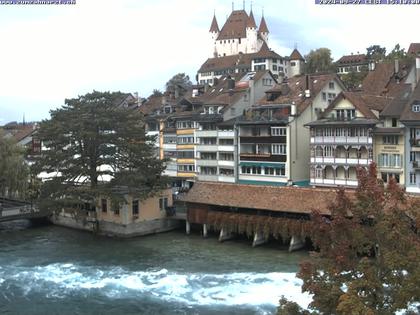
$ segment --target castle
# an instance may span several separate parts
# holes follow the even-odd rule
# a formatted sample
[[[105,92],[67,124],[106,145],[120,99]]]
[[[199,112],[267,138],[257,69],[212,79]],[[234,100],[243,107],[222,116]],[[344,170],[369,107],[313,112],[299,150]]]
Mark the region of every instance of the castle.
[[[245,10],[233,10],[220,30],[215,14],[213,17],[209,31],[212,48],[210,56],[198,71],[197,80],[199,84],[207,84],[211,85],[215,84],[220,77],[224,75],[253,72],[263,70],[270,70],[274,77],[280,80],[302,74],[305,60],[296,48],[289,57],[283,57],[273,51],[269,47],[269,32],[266,21],[263,14],[258,28],[251,8],[249,15]]]

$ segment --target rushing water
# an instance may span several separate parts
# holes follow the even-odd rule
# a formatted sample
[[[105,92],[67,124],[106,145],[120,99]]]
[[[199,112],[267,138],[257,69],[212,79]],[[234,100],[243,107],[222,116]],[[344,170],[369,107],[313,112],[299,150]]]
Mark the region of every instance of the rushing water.
[[[280,296],[285,295],[306,307],[309,297],[299,292],[301,283],[295,276],[299,261],[307,256],[305,252],[290,253],[274,244],[252,249],[249,241],[231,241],[220,244],[214,236],[204,239],[198,234],[187,236],[181,231],[125,240],[102,237],[83,232],[52,226],[33,227],[25,221],[0,224],[0,314],[269,314],[274,313]]]

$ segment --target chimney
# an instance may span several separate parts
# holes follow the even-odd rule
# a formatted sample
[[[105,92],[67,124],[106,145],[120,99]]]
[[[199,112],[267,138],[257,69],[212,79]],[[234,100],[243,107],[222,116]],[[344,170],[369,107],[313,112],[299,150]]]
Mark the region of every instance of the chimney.
[[[394,61],[394,69],[396,75],[399,71],[399,61],[397,57]]]
[[[374,71],[376,66],[376,65],[375,61],[371,61],[369,65],[369,69],[370,71]]]
[[[255,97],[255,95],[254,80],[255,79],[251,78],[248,83],[249,85],[250,98],[251,106],[255,105],[256,100]]]
[[[420,79],[420,55],[417,55],[416,60],[416,83],[418,83]]]
[[[309,83],[309,75],[306,75],[305,78],[306,79],[305,86],[305,96],[306,98],[310,98],[311,96],[310,88]]]
[[[291,109],[291,116],[295,116],[296,114],[296,107],[295,102],[292,102]]]
[[[175,91],[174,95],[175,99],[178,99],[179,97],[179,87],[177,84],[175,87]]]

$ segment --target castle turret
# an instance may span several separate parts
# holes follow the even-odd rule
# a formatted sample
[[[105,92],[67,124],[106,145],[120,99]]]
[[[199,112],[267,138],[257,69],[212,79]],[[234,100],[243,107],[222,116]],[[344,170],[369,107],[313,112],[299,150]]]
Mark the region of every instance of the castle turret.
[[[289,77],[291,77],[302,74],[304,69],[305,60],[299,51],[298,51],[296,47],[291,54],[289,58],[290,60],[290,64]]]
[[[257,28],[252,10],[251,8],[250,14],[247,20],[246,25],[246,34],[247,42],[246,53],[253,53],[258,51],[257,42],[258,42],[257,37]]]
[[[217,22],[216,16],[214,15],[209,31],[210,33],[212,44],[214,48],[213,53],[211,57],[217,57],[218,53],[217,55],[216,41],[219,35],[220,30]]]
[[[269,32],[264,16],[262,16],[262,17],[258,31],[259,34],[262,39],[267,43],[268,43],[268,38]]]

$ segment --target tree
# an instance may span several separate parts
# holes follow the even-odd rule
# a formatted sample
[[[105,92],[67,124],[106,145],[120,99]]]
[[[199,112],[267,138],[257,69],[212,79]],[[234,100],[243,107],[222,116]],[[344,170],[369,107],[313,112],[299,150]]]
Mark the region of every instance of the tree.
[[[27,164],[24,159],[24,152],[23,148],[19,147],[12,138],[6,138],[1,129],[0,131],[0,195],[7,197],[20,198],[25,198],[28,192],[29,180],[29,169]]]
[[[412,56],[408,55],[404,48],[401,48],[399,44],[396,44],[392,51],[386,56],[386,59],[390,61],[397,59],[401,61],[410,61],[412,58]]]
[[[363,70],[359,72],[355,71],[350,71],[349,73],[343,74],[340,77],[343,82],[349,91],[350,90],[358,90],[361,85],[368,72],[367,69],[363,69]]]
[[[326,72],[330,72],[334,70],[332,62],[331,54],[331,50],[327,48],[319,48],[315,50],[311,50],[305,57],[306,63],[306,73],[311,74],[309,73]]]
[[[373,163],[367,171],[361,168],[358,172],[359,185],[354,196],[350,196],[342,189],[338,190],[336,200],[330,205],[331,217],[327,218],[315,211],[312,216],[312,241],[318,252],[314,254],[311,261],[303,262],[297,276],[303,280],[302,290],[314,295],[310,308],[315,310],[314,314],[364,314],[381,315],[394,314],[399,310],[406,309],[409,305],[420,301],[420,248],[419,226],[420,220],[419,203],[408,199],[401,188],[392,179],[385,188],[382,181],[377,178],[376,167]],[[282,307],[291,306],[283,302]]]
[[[163,96],[163,94],[160,90],[156,89],[154,89],[151,96],[154,97],[158,97]]]
[[[380,61],[384,59],[386,55],[386,48],[378,45],[372,45],[366,49],[367,53],[366,53],[368,60],[372,60],[376,62]]]
[[[174,93],[176,93],[178,90],[179,96],[182,96],[187,90],[191,88],[192,84],[190,80],[189,76],[184,73],[179,73],[175,75],[166,83],[166,91]]]
[[[119,93],[95,92],[73,99],[67,99],[63,107],[50,112],[51,119],[43,121],[40,125],[38,135],[46,148],[35,162],[34,167],[36,174],[48,174],[48,180],[44,182],[41,192],[40,201],[42,206],[58,209],[57,204],[71,208],[77,205],[93,208],[99,195],[106,195],[116,199],[123,194],[130,194],[139,199],[145,199],[165,187],[165,180],[161,175],[164,168],[162,161],[155,157],[153,144],[154,138],[145,135],[143,115],[138,110],[114,106],[115,101],[123,94]]]

